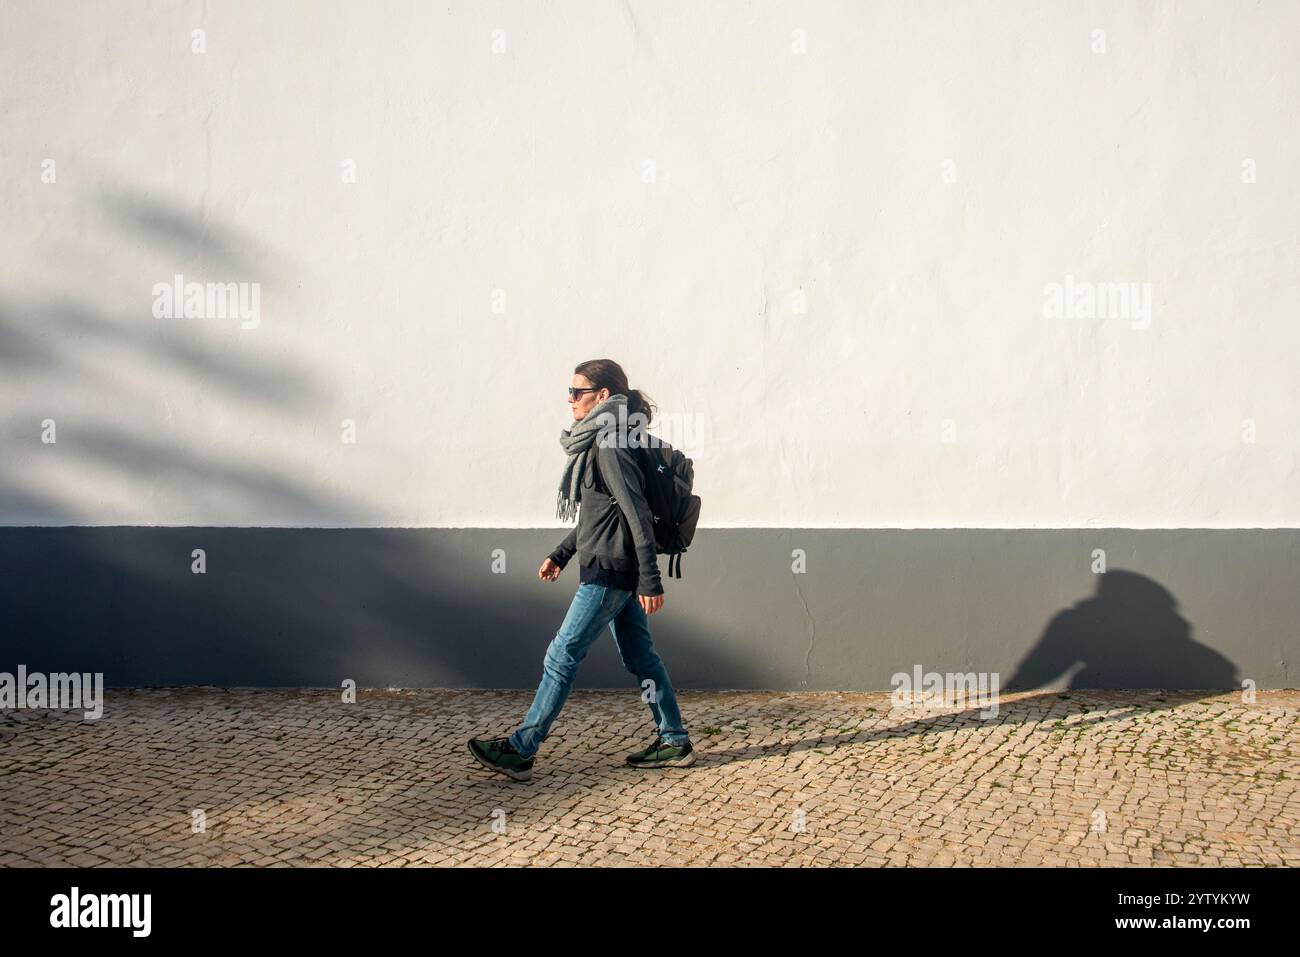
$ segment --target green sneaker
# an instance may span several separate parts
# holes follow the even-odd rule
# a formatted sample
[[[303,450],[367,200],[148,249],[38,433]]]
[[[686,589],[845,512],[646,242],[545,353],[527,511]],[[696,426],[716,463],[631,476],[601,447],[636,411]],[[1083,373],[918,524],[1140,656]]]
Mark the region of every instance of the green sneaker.
[[[631,766],[641,768],[676,767],[686,767],[695,763],[696,757],[689,740],[681,745],[675,745],[665,742],[661,735],[657,733],[648,748],[627,756],[626,763]]]
[[[530,780],[534,757],[523,758],[510,742],[509,737],[492,739],[482,739],[472,738],[468,743],[469,752],[484,766],[504,774],[516,780],[525,781]]]

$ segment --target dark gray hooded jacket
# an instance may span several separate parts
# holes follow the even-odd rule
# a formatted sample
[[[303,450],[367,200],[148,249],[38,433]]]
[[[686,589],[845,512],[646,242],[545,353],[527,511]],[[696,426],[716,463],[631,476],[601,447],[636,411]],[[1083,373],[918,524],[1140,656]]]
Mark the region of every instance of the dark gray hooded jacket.
[[[664,594],[658,568],[652,516],[644,495],[644,477],[631,448],[603,447],[598,440],[592,445],[595,467],[582,486],[577,526],[549,556],[562,569],[576,552],[580,565],[596,565],[601,568],[637,573],[637,595],[655,596]]]

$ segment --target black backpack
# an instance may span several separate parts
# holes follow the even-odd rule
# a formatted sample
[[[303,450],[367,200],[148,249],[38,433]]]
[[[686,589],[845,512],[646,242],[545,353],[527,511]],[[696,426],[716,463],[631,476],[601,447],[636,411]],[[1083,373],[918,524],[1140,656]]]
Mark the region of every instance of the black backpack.
[[[645,481],[645,497],[651,513],[657,553],[669,555],[668,577],[673,577],[673,565],[676,560],[676,577],[681,579],[681,556],[692,542],[699,518],[701,498],[693,493],[693,461],[664,441],[650,436],[651,447],[637,447],[632,450],[641,468]]]

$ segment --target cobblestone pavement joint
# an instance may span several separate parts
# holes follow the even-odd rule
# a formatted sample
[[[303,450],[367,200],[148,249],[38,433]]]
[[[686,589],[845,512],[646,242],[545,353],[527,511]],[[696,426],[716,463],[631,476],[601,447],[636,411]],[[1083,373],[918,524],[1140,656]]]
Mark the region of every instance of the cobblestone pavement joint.
[[[465,747],[469,738],[503,736],[518,726],[533,691],[360,689],[353,704],[328,689],[106,689],[103,718],[85,721],[77,710],[0,711],[0,866],[660,866],[1295,866],[1300,864],[1300,691],[1260,692],[1247,704],[1239,692],[1026,692],[1002,695],[996,717],[981,718],[979,709],[895,707],[889,693],[677,692],[698,761],[690,768],[635,769],[623,759],[649,742],[655,730],[637,691],[574,691],[538,754],[530,782],[514,782],[475,763]]]

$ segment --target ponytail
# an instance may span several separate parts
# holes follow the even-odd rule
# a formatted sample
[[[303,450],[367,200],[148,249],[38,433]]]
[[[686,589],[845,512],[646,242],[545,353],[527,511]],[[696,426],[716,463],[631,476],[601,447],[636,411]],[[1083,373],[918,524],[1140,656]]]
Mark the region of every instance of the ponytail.
[[[656,407],[647,395],[637,389],[629,389],[627,394],[628,398],[628,411],[629,415],[640,412],[647,418],[645,423],[647,427],[651,424]]]

